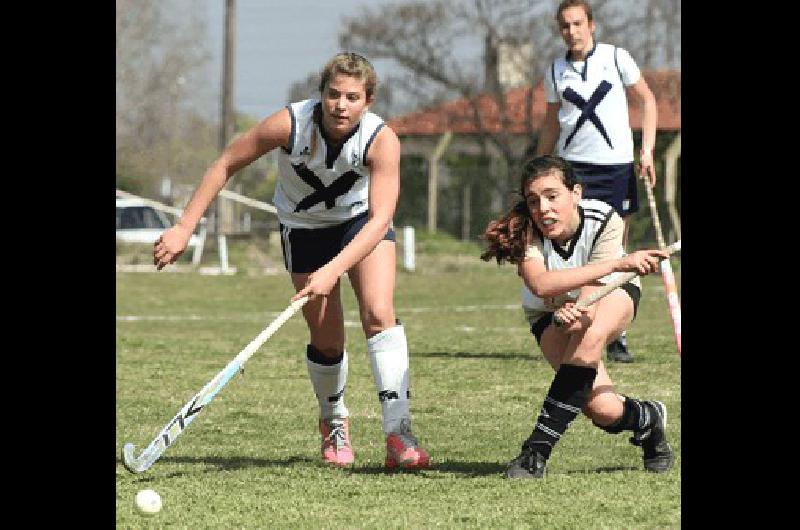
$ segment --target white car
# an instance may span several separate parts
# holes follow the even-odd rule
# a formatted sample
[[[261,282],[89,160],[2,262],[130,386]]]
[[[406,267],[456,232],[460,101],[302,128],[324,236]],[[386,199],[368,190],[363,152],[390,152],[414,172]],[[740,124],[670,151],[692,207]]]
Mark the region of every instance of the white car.
[[[122,198],[116,198],[116,239],[123,242],[134,243],[154,243],[163,232],[173,224],[170,219],[165,213],[138,199]],[[187,246],[194,247],[201,245],[202,237],[193,233]]]

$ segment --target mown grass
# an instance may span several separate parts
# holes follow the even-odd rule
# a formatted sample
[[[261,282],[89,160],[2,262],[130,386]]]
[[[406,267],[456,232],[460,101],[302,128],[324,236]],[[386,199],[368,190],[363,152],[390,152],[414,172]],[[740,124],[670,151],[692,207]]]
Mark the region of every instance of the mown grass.
[[[116,393],[116,519],[118,528],[420,528],[443,527],[557,528],[680,528],[681,448],[680,359],[676,353],[666,302],[658,275],[647,277],[639,315],[628,336],[637,361],[628,365],[612,364],[609,369],[621,393],[664,401],[669,411],[668,435],[677,454],[676,468],[663,475],[643,471],[640,450],[628,443],[626,434],[611,436],[593,427],[585,417],[578,418],[555,450],[544,481],[507,481],[501,472],[529,433],[553,374],[536,347],[519,309],[519,280],[512,268],[483,263],[476,259],[472,263],[398,273],[396,307],[406,327],[411,354],[412,412],[415,432],[433,456],[433,469],[414,473],[388,473],[383,470],[384,449],[380,413],[356,307],[349,285],[343,286],[351,367],[346,396],[357,463],[351,470],[329,469],[318,463],[317,404],[308,380],[303,353],[309,335],[300,315],[287,322],[247,364],[244,375],[235,377],[150,470],[133,476],[121,465],[120,452],[124,442],[134,442],[140,451],[189,399],[285,307],[292,292],[285,274],[270,276],[203,276],[195,274],[117,274]],[[160,492],[165,506],[151,519],[138,514],[132,504],[136,491],[146,488]]]

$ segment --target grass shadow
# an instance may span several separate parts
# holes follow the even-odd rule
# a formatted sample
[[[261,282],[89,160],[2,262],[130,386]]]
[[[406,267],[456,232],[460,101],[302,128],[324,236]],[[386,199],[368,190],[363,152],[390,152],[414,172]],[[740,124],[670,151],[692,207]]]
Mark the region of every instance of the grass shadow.
[[[205,467],[201,472],[229,471],[248,468],[286,467],[295,465],[324,466],[316,457],[297,456],[284,459],[269,459],[246,457],[239,457],[229,458],[209,456],[201,457],[180,456],[162,457],[159,461],[166,464],[195,464],[212,467]],[[425,470],[427,478],[436,478],[429,472],[456,473],[471,477],[478,477],[502,474],[506,466],[498,463],[459,461],[450,460],[441,462],[434,461],[431,467]],[[422,475],[422,470],[387,470],[382,463],[362,465],[342,469],[352,474],[371,475],[382,475],[398,473]],[[193,471],[178,471],[163,475],[158,475],[158,479],[178,477],[193,474]],[[156,477],[144,475],[136,482],[145,483],[153,481]],[[122,465],[122,460],[118,456],[116,463]]]
[[[501,475],[505,472],[507,465],[502,463],[449,460],[441,462],[434,461],[430,468],[423,470],[388,470],[380,463],[349,467],[341,470],[358,475],[383,475],[400,473],[420,475],[426,478],[438,478],[435,472],[460,474],[469,477],[477,477]],[[164,463],[179,464],[198,464],[214,467],[202,469],[203,473],[234,470],[257,467],[263,468],[292,466],[296,464],[327,467],[315,457],[296,456],[285,459],[269,459],[246,457],[227,458],[210,456],[198,457],[181,456],[179,457],[165,457],[159,460]],[[580,469],[565,471],[565,475],[585,475],[603,473],[614,473],[641,470],[639,466],[607,466],[590,469]],[[177,471],[165,475],[153,476],[142,475],[137,483],[148,483],[156,479],[171,478],[193,474],[193,471]],[[116,463],[122,465],[122,460],[118,456]]]
[[[497,463],[456,461],[434,461],[429,469],[423,470],[388,470],[381,464],[369,465],[349,468],[348,471],[354,474],[379,475],[399,473],[414,474],[422,475],[426,478],[436,478],[436,474],[431,474],[432,472],[453,473],[457,473],[472,477],[488,476],[501,474],[505,470],[505,466]]]
[[[268,459],[247,457],[216,457],[212,456],[200,457],[191,457],[187,456],[173,457],[167,457],[160,458],[158,462],[176,464],[198,464],[215,467],[208,469],[203,469],[202,472],[230,471],[235,470],[257,467],[265,468],[270,467],[285,467],[297,464],[317,464],[318,460],[315,458],[298,456],[285,459],[276,459],[272,460]],[[188,471],[179,471],[166,475],[167,478],[182,476],[193,473]],[[148,482],[153,479],[149,477],[143,477],[137,482]],[[116,463],[122,465],[123,463],[121,457],[116,457]],[[163,475],[158,478],[164,478]]]
[[[614,473],[626,471],[635,471],[642,470],[642,468],[637,466],[607,466],[605,467],[600,467],[592,469],[588,469],[574,470],[567,471],[564,473],[570,475],[577,474],[589,474],[610,473]]]
[[[541,355],[533,355],[532,353],[515,351],[499,352],[444,352],[432,352],[416,351],[412,353],[412,357],[435,357],[454,358],[503,359],[515,359],[530,360],[534,362],[545,362]]]
[[[507,465],[495,462],[481,462],[465,461],[447,460],[449,461],[435,462],[433,470],[449,473],[456,473],[472,477],[488,476],[493,475],[499,475],[505,472]]]

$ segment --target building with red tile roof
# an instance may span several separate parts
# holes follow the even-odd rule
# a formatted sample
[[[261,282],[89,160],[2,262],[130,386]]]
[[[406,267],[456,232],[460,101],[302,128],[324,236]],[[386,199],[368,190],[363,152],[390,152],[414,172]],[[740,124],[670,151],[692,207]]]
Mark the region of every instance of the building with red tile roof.
[[[508,89],[503,100],[505,112],[500,113],[497,99],[488,94],[476,95],[477,106],[467,98],[447,102],[436,107],[387,119],[387,124],[396,132],[401,140],[403,157],[421,156],[427,160],[428,186],[428,230],[437,231],[437,196],[440,187],[449,185],[450,171],[446,164],[441,163],[444,153],[464,155],[488,155],[494,160],[491,171],[503,184],[507,168],[502,170],[504,155],[502,151],[515,153],[514,157],[521,156],[529,149],[545,117],[546,101],[543,85],[539,83],[533,91],[529,85]],[[675,192],[674,181],[675,165],[680,152],[681,106],[681,70],[650,70],[641,72],[656,98],[658,111],[657,135],[666,134],[673,138],[666,156],[668,189],[668,202],[673,203]],[[636,132],[641,132],[641,105],[629,103],[629,116],[632,129]],[[481,193],[491,198],[494,210],[498,211],[503,208],[501,195],[484,186]],[[470,213],[467,205],[462,233],[465,239],[470,232]],[[503,133],[509,134],[501,142],[483,141],[487,135],[499,135]],[[469,185],[463,203],[469,205]]]
[[[469,100],[465,98],[445,103],[437,107],[396,117],[388,120],[388,124],[400,137],[413,136],[438,136],[447,131],[460,135],[473,135],[480,131],[491,134],[496,134],[504,130],[514,134],[533,134],[540,128],[545,115],[546,103],[543,85],[539,83],[533,93],[531,102],[531,87],[519,87],[508,90],[505,95],[506,115],[505,124],[501,123],[497,101],[490,95],[484,94],[477,97],[477,112],[481,122],[476,119],[474,107]],[[655,70],[642,72],[656,98],[658,109],[657,130],[662,131],[678,131],[681,127],[681,74],[680,70]],[[628,108],[633,131],[641,130],[641,105],[631,104]],[[526,105],[531,107],[530,117],[526,116]]]

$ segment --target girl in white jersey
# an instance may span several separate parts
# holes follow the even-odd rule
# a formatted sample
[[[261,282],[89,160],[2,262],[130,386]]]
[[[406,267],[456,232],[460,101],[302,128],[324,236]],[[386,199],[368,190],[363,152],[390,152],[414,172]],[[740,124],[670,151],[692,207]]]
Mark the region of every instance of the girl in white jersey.
[[[629,218],[639,210],[632,132],[629,121],[628,96],[642,103],[642,136],[639,173],[650,179],[651,185],[655,187],[656,177],[653,156],[656,134],[657,109],[656,100],[631,55],[624,49],[594,40],[595,25],[591,7],[586,0],[564,0],[558,5],[556,18],[561,35],[568,49],[565,56],[556,58],[546,69],[544,84],[547,100],[547,107],[536,151],[537,155],[556,153],[570,162],[575,172],[581,177],[584,197],[601,200],[612,205],[624,221],[623,245],[626,249]],[[609,361],[632,362],[634,357],[628,350],[625,332],[607,348]]]
[[[332,58],[321,72],[320,99],[293,103],[273,114],[233,141],[209,168],[176,225],[165,232],[154,245],[154,262],[159,270],[182,255],[192,232],[207,208],[232,175],[272,149],[281,148],[280,173],[274,197],[280,223],[285,264],[297,292],[292,301],[308,294],[312,299],[302,308],[311,336],[306,352],[308,371],[319,406],[322,461],[341,466],[353,464],[354,456],[349,437],[349,415],[344,398],[348,367],[339,277],[347,272],[359,304],[362,325],[382,413],[387,453],[385,467],[411,469],[429,467],[429,456],[411,433],[408,350],[404,329],[395,316],[393,298],[395,279],[395,236],[391,224],[398,197],[400,145],[395,133],[367,109],[374,100],[378,76],[366,58],[354,53],[341,53]]]
[[[523,167],[521,193],[524,198],[505,216],[489,223],[485,235],[489,245],[481,259],[513,262],[524,283],[523,305],[534,335],[545,357],[556,372],[532,433],[523,444],[521,454],[510,463],[506,472],[507,478],[536,478],[544,476],[546,462],[553,448],[578,413],[582,411],[601,429],[613,434],[628,430],[633,432],[631,443],[642,447],[644,466],[648,471],[663,472],[673,467],[674,455],[666,439],[666,408],[659,401],[643,401],[617,394],[601,359],[603,347],[616,337],[634,319],[640,291],[638,279],[615,290],[585,309],[576,309],[575,302],[587,296],[622,272],[636,272],[641,275],[659,271],[658,262],[668,254],[659,250],[642,250],[626,256],[622,247],[622,220],[612,207],[598,200],[582,200],[582,187],[568,162],[562,158],[548,155],[532,159]],[[553,324],[554,314],[564,324],[561,328]]]

